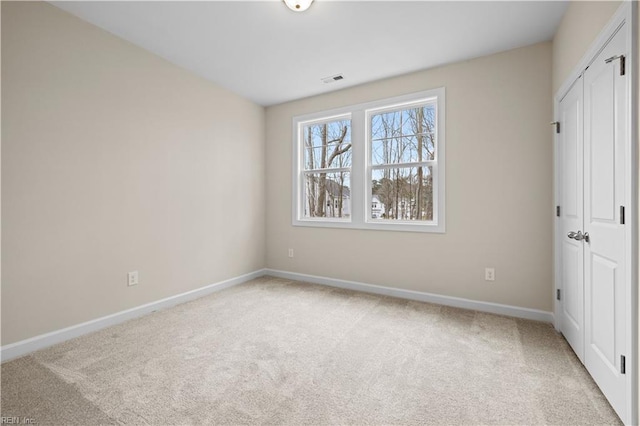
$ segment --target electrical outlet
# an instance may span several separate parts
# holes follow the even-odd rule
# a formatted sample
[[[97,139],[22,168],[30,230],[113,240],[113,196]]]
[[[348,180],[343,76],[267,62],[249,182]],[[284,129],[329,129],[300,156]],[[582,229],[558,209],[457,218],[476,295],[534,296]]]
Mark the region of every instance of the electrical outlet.
[[[289,258],[293,258],[294,256],[294,250],[291,248],[289,248],[288,251],[288,256]]]
[[[139,282],[139,275],[138,271],[133,271],[128,273],[128,286],[133,286],[138,284]]]
[[[495,281],[495,268],[485,268],[485,281]]]

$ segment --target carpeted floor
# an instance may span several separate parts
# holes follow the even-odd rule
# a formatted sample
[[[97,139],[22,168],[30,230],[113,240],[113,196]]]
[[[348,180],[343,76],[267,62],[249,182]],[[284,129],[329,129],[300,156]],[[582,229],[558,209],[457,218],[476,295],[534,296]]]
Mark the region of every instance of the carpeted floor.
[[[618,418],[561,336],[548,324],[265,277],[200,299],[52,347],[2,365],[1,415],[28,417],[41,424],[153,424],[157,425],[216,424],[300,424],[525,425],[590,425],[620,424]]]

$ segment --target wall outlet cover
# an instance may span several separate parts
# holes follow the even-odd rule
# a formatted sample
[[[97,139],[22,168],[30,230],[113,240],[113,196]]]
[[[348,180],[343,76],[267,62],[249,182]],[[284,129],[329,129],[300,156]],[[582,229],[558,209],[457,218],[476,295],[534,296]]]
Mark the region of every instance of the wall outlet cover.
[[[128,286],[133,286],[138,284],[139,282],[139,275],[138,271],[132,271],[128,273]]]

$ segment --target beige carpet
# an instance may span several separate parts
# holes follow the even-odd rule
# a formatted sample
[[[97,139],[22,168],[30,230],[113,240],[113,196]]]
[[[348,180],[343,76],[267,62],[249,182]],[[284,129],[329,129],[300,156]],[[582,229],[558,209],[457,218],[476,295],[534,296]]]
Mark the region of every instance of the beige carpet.
[[[1,416],[29,417],[41,424],[158,424],[312,424],[517,425],[551,424],[560,425],[619,424],[619,420],[561,336],[547,324],[264,277],[222,292],[70,341],[2,365]]]

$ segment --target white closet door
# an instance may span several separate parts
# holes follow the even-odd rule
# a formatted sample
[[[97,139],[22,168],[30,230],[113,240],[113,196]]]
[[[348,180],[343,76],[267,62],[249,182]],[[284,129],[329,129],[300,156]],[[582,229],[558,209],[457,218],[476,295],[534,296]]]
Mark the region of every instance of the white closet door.
[[[584,247],[583,243],[567,236],[571,232],[576,232],[583,229],[583,109],[583,79],[579,78],[560,103],[560,115],[561,131],[559,137],[561,172],[560,180],[562,197],[561,204],[561,271],[562,289],[561,320],[560,327],[561,331],[579,358],[583,363],[584,349]]]
[[[627,355],[627,321],[626,300],[630,294],[625,277],[625,231],[621,219],[621,208],[625,203],[625,147],[628,136],[629,103],[628,94],[629,75],[621,75],[622,60],[614,57],[627,54],[626,37],[626,25],[624,25],[584,73],[585,105],[585,197],[584,201],[585,231],[589,233],[589,242],[585,243],[585,366],[623,421],[628,418],[626,396],[628,375],[623,374],[623,356]],[[607,58],[614,58],[607,63]]]

